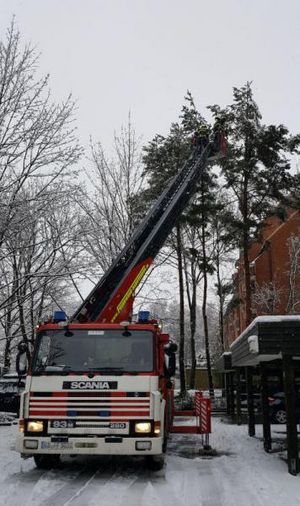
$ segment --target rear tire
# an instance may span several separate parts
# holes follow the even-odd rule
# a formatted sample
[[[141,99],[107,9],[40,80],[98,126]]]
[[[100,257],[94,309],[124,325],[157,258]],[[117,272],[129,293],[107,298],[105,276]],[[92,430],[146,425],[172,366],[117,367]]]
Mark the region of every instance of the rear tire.
[[[39,455],[35,455],[34,458],[35,464],[37,468],[42,469],[50,469],[59,467],[60,463],[60,455],[45,455],[41,454]]]
[[[166,436],[164,438],[162,447],[163,453],[166,453],[167,449],[168,439]]]
[[[154,471],[158,471],[164,468],[165,459],[164,455],[148,455],[146,458],[147,466],[150,470]]]

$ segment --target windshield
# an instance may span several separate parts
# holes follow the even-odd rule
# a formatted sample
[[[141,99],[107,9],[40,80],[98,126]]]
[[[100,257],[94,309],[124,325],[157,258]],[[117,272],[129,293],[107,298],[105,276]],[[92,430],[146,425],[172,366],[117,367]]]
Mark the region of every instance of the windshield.
[[[75,329],[69,330],[64,329],[60,330],[49,330],[39,335],[33,363],[33,374],[50,373],[54,374],[87,371],[119,373],[126,372],[148,372],[153,371],[153,333],[149,331],[137,331],[124,332],[120,330],[79,330]]]

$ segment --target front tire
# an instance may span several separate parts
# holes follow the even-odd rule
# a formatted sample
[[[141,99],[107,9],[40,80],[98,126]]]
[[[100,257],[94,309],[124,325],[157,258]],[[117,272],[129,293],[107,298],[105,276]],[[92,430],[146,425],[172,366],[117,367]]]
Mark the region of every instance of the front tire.
[[[59,467],[60,463],[60,455],[47,455],[42,454],[38,455],[35,455],[34,458],[35,464],[38,469],[50,469]]]
[[[148,455],[146,458],[147,467],[151,470],[154,471],[158,471],[162,469],[163,469],[165,461],[165,456],[163,455]]]

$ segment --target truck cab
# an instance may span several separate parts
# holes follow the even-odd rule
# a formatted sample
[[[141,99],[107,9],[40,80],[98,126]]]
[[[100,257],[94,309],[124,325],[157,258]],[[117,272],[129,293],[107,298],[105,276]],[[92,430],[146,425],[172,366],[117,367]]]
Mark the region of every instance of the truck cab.
[[[142,324],[123,324],[71,324],[63,326],[56,324],[47,324],[39,326],[32,364],[27,376],[26,385],[21,401],[19,434],[16,449],[24,456],[34,456],[36,463],[39,467],[54,466],[60,455],[83,454],[106,455],[146,455],[153,466],[160,467],[165,446],[166,430],[164,425],[170,421],[171,413],[166,413],[170,404],[167,393],[171,387],[169,378],[172,372],[166,366],[164,349],[169,341],[168,334],[162,334],[156,323]]]

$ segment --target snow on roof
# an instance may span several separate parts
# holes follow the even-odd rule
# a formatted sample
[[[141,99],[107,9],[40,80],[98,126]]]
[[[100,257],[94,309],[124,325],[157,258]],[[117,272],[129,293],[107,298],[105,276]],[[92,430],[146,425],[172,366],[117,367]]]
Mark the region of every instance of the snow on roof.
[[[246,334],[254,327],[258,324],[261,323],[279,322],[288,321],[300,321],[300,315],[266,315],[264,316],[260,316],[255,318],[251,323],[233,342],[230,346],[230,348],[241,340],[245,334]]]

